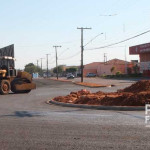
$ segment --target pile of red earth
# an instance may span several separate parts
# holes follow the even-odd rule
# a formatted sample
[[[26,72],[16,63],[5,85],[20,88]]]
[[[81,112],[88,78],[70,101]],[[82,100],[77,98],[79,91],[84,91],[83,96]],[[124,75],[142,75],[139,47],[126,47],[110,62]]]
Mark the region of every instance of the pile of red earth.
[[[148,80],[141,80],[143,81],[139,81],[126,88],[122,90],[119,91],[121,92],[129,92],[136,93],[146,91],[150,91],[150,81]]]
[[[94,105],[113,106],[145,106],[145,103],[150,103],[150,81],[144,80],[145,81],[140,81],[133,84],[131,86],[117,92],[107,93],[102,92],[100,91],[95,93],[91,93],[91,92],[86,90],[86,89],[76,92],[72,92],[68,95],[67,96],[63,96],[55,97],[53,100],[60,102],[70,103],[77,104],[83,104]]]

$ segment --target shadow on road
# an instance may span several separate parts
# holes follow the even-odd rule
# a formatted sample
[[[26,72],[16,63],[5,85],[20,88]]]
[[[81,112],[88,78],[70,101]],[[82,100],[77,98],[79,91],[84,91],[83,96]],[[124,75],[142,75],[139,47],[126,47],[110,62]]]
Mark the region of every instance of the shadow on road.
[[[3,115],[2,117],[6,116],[5,117],[7,116],[18,117],[22,118],[25,117],[32,117],[43,116],[39,113],[35,112],[21,111],[15,111],[14,114],[10,115]]]

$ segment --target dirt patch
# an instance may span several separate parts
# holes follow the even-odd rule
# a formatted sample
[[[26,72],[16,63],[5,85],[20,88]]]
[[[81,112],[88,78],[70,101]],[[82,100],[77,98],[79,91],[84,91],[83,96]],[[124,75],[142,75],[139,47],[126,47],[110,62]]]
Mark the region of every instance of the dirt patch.
[[[106,87],[106,85],[102,85],[94,83],[82,82],[75,82],[74,84],[85,86],[90,87]]]
[[[51,80],[64,82],[73,82],[71,80],[59,79],[48,79]]]
[[[146,103],[150,103],[150,81],[140,81],[122,90],[117,91],[119,92],[105,93],[100,91],[95,93],[91,93],[91,92],[84,89],[80,91],[75,92],[71,92],[69,95],[65,96],[54,97],[56,98],[52,99],[59,102],[71,103],[76,104],[83,104],[94,105],[113,106],[145,106]]]

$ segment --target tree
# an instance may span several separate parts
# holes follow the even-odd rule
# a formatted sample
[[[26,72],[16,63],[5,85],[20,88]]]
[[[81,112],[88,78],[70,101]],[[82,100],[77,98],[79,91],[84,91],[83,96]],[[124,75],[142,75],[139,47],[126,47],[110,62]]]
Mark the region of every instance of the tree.
[[[58,66],[58,73],[62,73],[63,71],[63,67],[62,66]],[[53,70],[54,73],[57,73],[57,69],[56,66]]]
[[[32,63],[30,63],[26,65],[25,66],[24,72],[25,71],[31,74],[36,72],[41,73],[42,72],[41,68],[40,68],[36,66]]]
[[[67,68],[66,71],[68,73],[75,73],[77,70],[77,68],[73,67],[69,67],[71,68]]]
[[[132,74],[132,68],[128,67],[127,70],[127,74],[130,74],[128,75]]]
[[[133,70],[135,74],[138,74],[140,69],[138,65],[137,64],[133,66]]]
[[[116,68],[115,67],[114,65],[110,70],[112,74],[114,72]]]

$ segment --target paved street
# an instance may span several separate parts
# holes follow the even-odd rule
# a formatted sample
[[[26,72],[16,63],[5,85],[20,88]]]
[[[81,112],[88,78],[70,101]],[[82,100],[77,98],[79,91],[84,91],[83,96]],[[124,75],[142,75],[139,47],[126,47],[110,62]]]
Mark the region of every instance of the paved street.
[[[150,150],[149,134],[150,136],[150,128],[145,127],[145,111],[135,112],[128,111],[112,111],[96,110],[76,108],[63,107],[54,105],[49,105],[44,102],[58,95],[66,95],[70,92],[79,90],[83,88],[82,86],[78,86],[71,83],[65,82],[61,82],[43,79],[39,79],[34,81],[37,83],[37,89],[32,91],[28,94],[18,94],[0,95],[0,150],[59,150],[75,150],[79,149],[84,150],[96,150],[103,149],[101,150],[114,149],[123,149]],[[126,84],[121,81],[116,81],[117,86],[110,88],[85,88],[92,91],[92,92],[100,90],[110,92],[115,91],[119,88],[123,88],[132,84],[130,81],[126,81]]]

